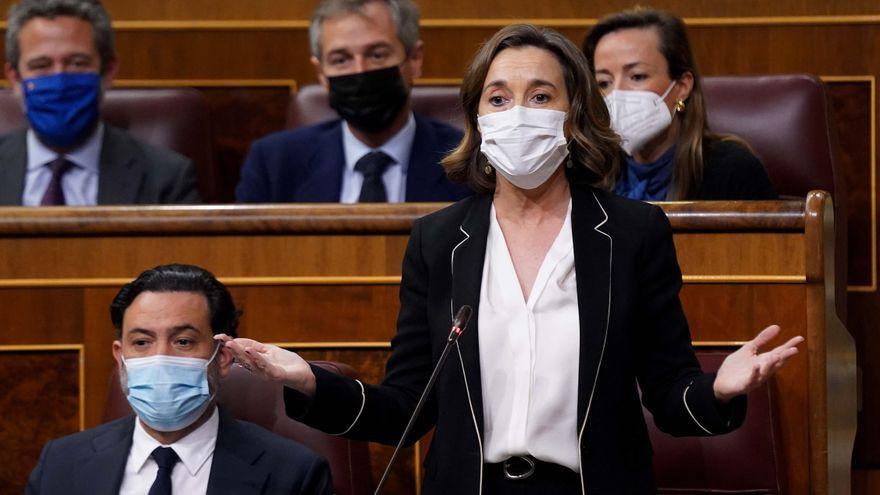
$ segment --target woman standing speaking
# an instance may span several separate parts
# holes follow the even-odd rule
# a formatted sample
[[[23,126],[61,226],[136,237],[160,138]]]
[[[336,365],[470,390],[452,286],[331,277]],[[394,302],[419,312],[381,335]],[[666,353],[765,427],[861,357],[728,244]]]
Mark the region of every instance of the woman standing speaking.
[[[702,374],[692,348],[687,323],[678,297],[681,280],[668,220],[657,206],[614,196],[605,190],[619,152],[604,102],[579,48],[553,30],[516,24],[500,30],[478,51],[464,78],[460,96],[465,116],[465,137],[444,163],[450,178],[468,183],[478,194],[415,222],[403,262],[399,318],[385,377],[380,385],[364,384],[309,365],[295,353],[246,339],[224,339],[242,365],[284,384],[288,415],[324,431],[362,440],[396,444],[446,342],[454,310],[470,304],[476,313],[445,366],[408,442],[436,427],[426,464],[423,494],[654,494],[650,444],[638,394],[662,430],[678,435],[708,435],[727,432],[741,424],[745,410],[744,394],[762,383],[796,353],[799,336],[766,353],[758,350],[780,331],[773,325],[726,359],[717,374]]]

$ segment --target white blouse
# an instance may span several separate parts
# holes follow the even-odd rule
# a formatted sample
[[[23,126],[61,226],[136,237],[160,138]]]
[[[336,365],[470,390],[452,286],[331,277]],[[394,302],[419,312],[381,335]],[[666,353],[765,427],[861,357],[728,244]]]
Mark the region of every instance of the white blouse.
[[[571,202],[565,221],[541,265],[528,300],[524,301],[516,273],[493,204],[483,270],[479,307],[478,333],[485,434],[484,462],[500,462],[512,456],[529,454],[540,460],[552,462],[579,472],[579,451],[577,435],[577,404],[579,357],[579,320],[571,222]]]

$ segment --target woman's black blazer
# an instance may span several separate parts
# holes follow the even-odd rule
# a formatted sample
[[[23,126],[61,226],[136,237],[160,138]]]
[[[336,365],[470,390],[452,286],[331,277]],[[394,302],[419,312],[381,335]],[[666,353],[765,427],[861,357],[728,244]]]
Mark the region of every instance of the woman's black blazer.
[[[739,426],[745,414],[744,396],[724,406],[715,401],[712,387],[714,375],[702,373],[693,352],[687,323],[678,298],[681,282],[669,222],[659,207],[618,197],[584,186],[572,186],[572,223],[581,335],[577,403],[579,429],[576,433],[581,450],[581,477],[584,494],[653,494],[652,453],[640,401],[652,412],[658,428],[675,435],[707,435],[727,432]],[[288,414],[324,431],[362,440],[396,444],[448,336],[453,314],[466,303],[476,311],[441,373],[429,400],[407,444],[436,427],[425,465],[424,494],[482,494],[483,408],[478,343],[478,317],[481,285],[492,196],[476,195],[418,220],[413,227],[402,268],[401,309],[384,380],[380,385],[369,385],[313,367],[318,382],[315,396],[309,400],[287,388],[285,394]]]

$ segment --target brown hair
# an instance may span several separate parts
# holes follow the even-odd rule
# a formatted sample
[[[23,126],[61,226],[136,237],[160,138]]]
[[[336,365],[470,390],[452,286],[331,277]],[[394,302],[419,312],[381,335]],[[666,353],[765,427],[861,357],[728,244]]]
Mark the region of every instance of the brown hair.
[[[619,139],[611,128],[608,111],[583,54],[573,43],[554,30],[525,24],[503,27],[478,50],[466,71],[460,91],[460,100],[464,116],[464,135],[459,145],[441,162],[451,181],[467,183],[476,193],[489,193],[495,190],[495,174],[485,174],[484,169],[488,162],[480,151],[481,137],[477,123],[478,108],[486,77],[492,62],[499,52],[507,48],[536,47],[549,51],[557,58],[562,66],[570,103],[566,124],[570,136],[569,151],[573,168],[566,170],[569,180],[608,189],[612,187],[618,170],[619,154]]]
[[[701,81],[688,39],[684,22],[678,17],[666,12],[642,7],[637,7],[632,9],[608,15],[600,20],[587,35],[583,43],[583,50],[587,58],[591,72],[595,72],[595,50],[601,38],[610,33],[624,29],[656,29],[660,42],[659,50],[667,61],[669,77],[674,80],[680,79],[685,73],[690,72],[693,76],[693,87],[684,111],[680,113],[678,139],[677,139],[672,180],[667,199],[672,200],[687,199],[695,193],[702,181],[703,175],[703,148],[705,143],[714,140],[734,140],[746,145],[740,139],[733,136],[722,136],[712,133],[708,126]]]

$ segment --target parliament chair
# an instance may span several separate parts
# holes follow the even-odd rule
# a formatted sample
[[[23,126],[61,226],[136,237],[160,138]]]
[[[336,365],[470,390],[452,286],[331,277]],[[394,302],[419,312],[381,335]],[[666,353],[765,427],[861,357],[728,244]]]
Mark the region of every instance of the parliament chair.
[[[715,132],[734,134],[744,139],[763,163],[774,186],[781,196],[802,199],[812,190],[824,190],[831,193],[834,204],[835,230],[835,261],[837,314],[846,324],[847,266],[847,198],[843,171],[836,167],[837,139],[832,130],[824,83],[814,76],[803,74],[787,75],[706,77],[702,79],[710,130]]]
[[[459,102],[459,88],[455,86],[414,86],[411,95],[412,109],[416,114],[445,122],[454,127],[461,129],[463,125],[462,120],[462,112]],[[315,84],[302,86],[292,98],[289,107],[287,117],[287,128],[302,127],[337,118],[337,113],[329,106],[327,92],[322,86]]]
[[[654,468],[659,495],[709,495],[716,494],[739,495],[777,495],[782,493],[780,462],[780,450],[777,445],[778,432],[769,385],[766,383],[748,395],[748,409],[744,423],[740,428],[728,434],[710,437],[673,437],[658,430],[649,412],[644,410],[654,454]],[[717,351],[703,351],[696,354],[704,371],[716,371],[728,353]]]
[[[839,206],[838,196],[843,194],[843,176],[835,167],[834,148],[824,84],[813,76],[802,74],[789,75],[704,77],[703,86],[710,129],[716,132],[734,134],[744,139],[762,160],[775,187],[781,195],[802,199],[809,191],[820,189],[832,193],[835,206]]]
[[[333,477],[334,494],[339,495],[366,495],[371,493],[372,482],[370,457],[367,444],[324,433],[309,427],[286,416],[283,398],[283,387],[258,377],[238,366],[232,366],[228,375],[222,380],[217,403],[235,418],[259,425],[281,436],[297,441],[328,460]],[[133,413],[119,385],[119,375],[115,366],[111,375],[103,420],[107,422]],[[356,378],[356,374],[352,368],[344,364],[326,361],[313,361],[317,365],[337,373]]]
[[[200,194],[204,202],[213,202],[219,193],[219,184],[214,165],[214,156],[211,133],[211,123],[207,102],[200,91],[190,88],[132,89],[107,89],[102,106],[102,118],[109,124],[127,131],[134,137],[153,145],[170,149],[191,159],[196,169]],[[27,122],[21,102],[10,89],[0,89],[0,135],[26,126]]]

